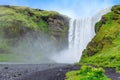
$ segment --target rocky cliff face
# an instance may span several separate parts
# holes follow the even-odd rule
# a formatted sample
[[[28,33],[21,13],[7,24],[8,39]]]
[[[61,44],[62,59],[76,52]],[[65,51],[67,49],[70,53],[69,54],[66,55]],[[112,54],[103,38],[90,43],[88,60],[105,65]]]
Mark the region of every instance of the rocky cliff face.
[[[105,16],[104,14],[102,18],[98,23],[97,22],[95,27],[96,35],[88,45],[86,49],[83,51],[83,55],[81,61],[79,62],[84,63],[86,63],[91,64],[104,66],[113,67],[119,66],[120,60],[120,55],[119,57],[120,53],[120,5],[117,5],[112,7],[112,11],[108,13]]]
[[[0,6],[0,36],[1,40],[0,45],[1,43],[0,52],[1,54],[2,52],[3,54],[4,50],[6,54],[8,49],[4,48],[4,46],[8,47],[9,45],[13,45],[17,43],[20,39],[25,37],[27,33],[32,33],[39,34],[43,33],[46,34],[54,39],[60,43],[58,44],[64,44],[65,42],[67,43],[68,26],[68,18],[56,12],[52,11],[47,11],[38,9],[34,9],[26,7],[12,6],[6,5],[2,5],[4,6]],[[1,39],[4,39],[4,43],[6,44],[3,44],[3,40]]]

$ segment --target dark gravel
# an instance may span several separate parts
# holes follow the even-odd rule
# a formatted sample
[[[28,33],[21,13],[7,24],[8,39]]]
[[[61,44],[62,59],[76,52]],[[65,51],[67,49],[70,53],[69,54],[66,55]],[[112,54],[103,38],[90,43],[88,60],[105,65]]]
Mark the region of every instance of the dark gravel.
[[[71,70],[77,70],[81,68],[79,66],[75,66],[66,64],[0,64],[0,80],[65,80],[65,73]],[[106,70],[105,74],[113,80],[120,80],[120,74],[116,73],[114,69],[110,68],[106,68],[105,70]]]
[[[25,76],[21,79],[17,79],[20,80],[65,80],[65,73],[71,70],[77,70],[81,68],[78,66],[66,65],[66,66],[55,68],[42,71],[39,71],[29,75]]]
[[[44,70],[52,69],[58,67],[63,67],[67,65],[65,64],[0,64],[0,80],[22,80],[22,78],[25,78],[23,77],[28,76],[34,73],[42,71],[41,72],[43,71],[44,73]],[[41,80],[40,78],[39,80]]]
[[[105,72],[106,70],[105,74],[110,78],[113,80],[120,80],[120,74],[116,73],[115,69],[111,68],[105,68]]]

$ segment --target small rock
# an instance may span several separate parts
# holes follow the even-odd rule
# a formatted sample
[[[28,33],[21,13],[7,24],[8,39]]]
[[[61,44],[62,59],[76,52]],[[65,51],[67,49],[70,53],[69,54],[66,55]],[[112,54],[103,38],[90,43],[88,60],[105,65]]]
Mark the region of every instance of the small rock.
[[[21,73],[17,73],[19,74],[14,74],[13,77],[18,77],[22,75]]]
[[[4,67],[4,69],[8,69],[8,67]]]
[[[60,69],[59,69],[60,72],[64,70]]]
[[[21,76],[23,74],[19,73],[18,76]]]
[[[17,77],[17,75],[13,75],[13,77]]]
[[[120,80],[120,77],[118,77],[119,78]]]
[[[60,76],[60,73],[57,73],[57,76]]]

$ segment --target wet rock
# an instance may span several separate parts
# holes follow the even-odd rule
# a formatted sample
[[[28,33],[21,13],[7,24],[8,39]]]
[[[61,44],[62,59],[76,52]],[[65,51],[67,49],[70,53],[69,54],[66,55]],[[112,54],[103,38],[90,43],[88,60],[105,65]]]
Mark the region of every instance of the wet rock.
[[[60,69],[59,69],[60,72],[64,70]]]
[[[8,67],[4,67],[4,69],[8,69]]]
[[[104,17],[102,17],[102,24],[106,24],[107,19]]]
[[[17,73],[12,76],[14,77],[18,77],[22,75],[21,73]]]
[[[60,73],[57,73],[57,76],[60,76]]]

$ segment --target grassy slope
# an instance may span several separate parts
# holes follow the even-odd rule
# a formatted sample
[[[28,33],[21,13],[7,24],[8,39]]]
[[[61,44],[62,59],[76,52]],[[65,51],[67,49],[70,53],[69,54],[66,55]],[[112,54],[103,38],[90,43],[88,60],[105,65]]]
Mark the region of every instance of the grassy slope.
[[[4,61],[2,62],[8,61],[6,62],[11,61],[13,61],[17,59],[20,59],[20,57],[10,50],[12,49],[11,45],[12,45],[18,40],[20,39],[18,38],[24,36],[26,32],[31,31],[40,32],[44,32],[49,34],[55,32],[49,29],[49,24],[48,20],[49,18],[54,20],[55,17],[55,19],[62,16],[59,15],[59,13],[52,11],[46,11],[38,9],[34,9],[27,7],[11,6],[0,6],[0,61]],[[61,31],[58,31],[62,34],[60,35],[66,35],[63,33],[67,32],[67,28],[64,22],[61,19],[61,23],[59,20],[59,25],[60,23],[63,27],[64,25],[64,29],[61,29]]]
[[[81,60],[80,63],[85,64],[85,63],[88,64],[96,65],[100,66],[109,67],[116,67],[120,69],[120,42],[120,5],[116,6],[114,6],[112,7],[112,11],[102,17],[101,21],[99,21],[96,25],[96,35],[93,39],[88,45],[86,49],[83,51],[83,55]]]

